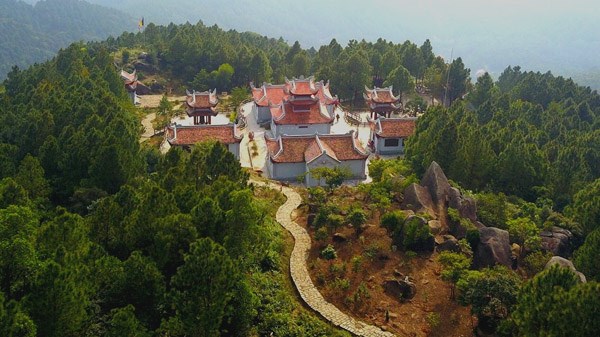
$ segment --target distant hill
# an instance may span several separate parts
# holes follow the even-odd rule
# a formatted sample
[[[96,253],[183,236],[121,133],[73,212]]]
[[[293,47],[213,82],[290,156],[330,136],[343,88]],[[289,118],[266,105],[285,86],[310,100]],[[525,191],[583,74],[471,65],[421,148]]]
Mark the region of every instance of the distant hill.
[[[136,26],[136,20],[118,10],[77,0],[51,0],[41,1],[33,5],[21,1],[9,0],[0,0],[0,64],[0,80],[4,78],[6,74],[15,64],[20,67],[24,67],[34,63],[43,61],[55,55],[57,51],[75,41],[84,40],[84,41],[105,39],[111,35],[116,36],[127,30],[133,30]]]
[[[334,37],[343,45],[351,39],[375,41],[379,37],[398,43],[409,40],[417,43],[429,39],[436,48],[435,52],[449,59],[452,52],[461,56],[474,75],[481,70],[489,71],[495,78],[509,65],[520,65],[523,69],[544,72],[549,70],[558,75],[577,78],[583,84],[600,88],[598,82],[581,75],[598,68],[597,56],[600,52],[600,20],[597,20],[598,4],[593,0],[576,0],[566,3],[556,0],[550,0],[542,5],[537,1],[493,0],[484,1],[472,0],[441,1],[435,0],[385,0],[361,1],[333,0],[324,1],[316,0],[291,1],[271,0],[252,1],[244,0],[170,0],[87,0],[94,3],[119,9],[138,17],[144,16],[146,21],[158,24],[197,22],[201,19],[206,26],[216,24],[225,29],[247,30],[271,37],[281,36],[291,44],[298,39],[304,48],[326,44]]]

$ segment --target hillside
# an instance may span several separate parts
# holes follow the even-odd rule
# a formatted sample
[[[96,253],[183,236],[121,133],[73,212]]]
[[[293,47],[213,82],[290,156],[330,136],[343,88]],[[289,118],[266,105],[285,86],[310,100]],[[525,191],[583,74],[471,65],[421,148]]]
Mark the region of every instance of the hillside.
[[[343,44],[352,39],[374,41],[380,37],[397,42],[430,40],[435,47],[435,52],[448,58],[452,52],[462,55],[473,76],[480,70],[488,70],[496,79],[508,65],[518,65],[531,70],[545,72],[549,70],[558,75],[577,78],[581,84],[600,88],[597,77],[581,76],[598,67],[596,56],[600,51],[600,40],[596,32],[600,30],[600,23],[593,14],[596,4],[589,0],[576,0],[567,6],[555,0],[544,5],[543,13],[534,1],[505,1],[495,0],[484,3],[468,0],[442,2],[432,0],[418,1],[374,1],[368,4],[338,0],[290,2],[268,0],[259,2],[239,0],[227,1],[209,0],[198,2],[191,0],[166,1],[152,0],[89,0],[90,2],[119,9],[158,24],[197,22],[201,20],[208,26],[216,24],[226,29],[235,29],[239,31],[251,31],[273,37],[281,36],[291,44],[297,40],[305,47],[318,47],[329,42],[333,37]]]
[[[74,41],[82,40],[86,41],[104,39],[111,35],[116,36],[127,30],[135,29],[136,21],[127,15],[115,10],[77,0],[50,0],[38,2],[34,5],[14,0],[0,0],[0,53],[0,79],[4,78],[13,66],[25,67],[36,62],[43,61],[53,56],[60,48],[64,48]]]

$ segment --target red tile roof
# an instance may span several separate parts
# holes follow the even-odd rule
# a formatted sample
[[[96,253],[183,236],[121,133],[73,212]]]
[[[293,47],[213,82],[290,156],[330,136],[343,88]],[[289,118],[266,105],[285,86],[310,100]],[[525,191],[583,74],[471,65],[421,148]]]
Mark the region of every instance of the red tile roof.
[[[309,162],[325,154],[339,161],[354,160],[365,160],[368,155],[354,136],[354,130],[349,133],[341,135],[326,135],[282,136],[276,139],[265,137],[269,153],[269,157],[272,162],[279,163],[292,163]]]
[[[392,92],[392,86],[385,88],[381,88],[375,87],[372,89],[365,87],[365,92],[364,97],[368,104],[373,103],[396,103],[399,101],[399,97],[395,97]]]
[[[415,131],[416,125],[416,118],[380,118],[375,121],[371,123],[371,128],[376,132],[377,136],[384,138],[406,138],[413,135]]]
[[[321,100],[322,103],[328,105],[338,103],[338,99],[331,94],[329,90],[329,83],[325,84],[321,81],[315,83],[312,77],[308,79],[300,79],[286,80],[286,84],[276,85],[266,83],[257,88],[251,85],[253,100],[257,106],[266,107],[270,105],[278,105],[290,98],[290,94],[304,96],[313,95]]]
[[[279,85],[265,84],[259,88],[252,88],[252,92],[253,98],[255,102],[258,106],[266,107],[270,105],[270,104],[275,105],[282,104],[280,103],[289,96],[285,92],[285,85]]]
[[[197,92],[195,91],[191,93],[188,92],[187,95],[186,103],[188,107],[196,109],[207,109],[215,107],[218,103],[218,99],[216,95],[216,88],[213,92],[209,91],[201,92]]]
[[[280,125],[290,125],[313,124],[319,124],[332,123],[334,119],[329,113],[324,105],[317,101],[309,105],[295,105],[285,100],[281,106],[271,108],[272,117],[275,124]],[[308,108],[308,111],[303,110],[303,108]]]
[[[304,79],[305,78],[297,79],[295,78],[291,80],[286,80],[286,88],[289,93],[293,95],[313,95],[317,94],[318,90],[315,85],[312,75],[310,78]]]
[[[243,135],[237,133],[237,127],[233,124],[227,124],[225,125],[198,125],[190,126],[172,125],[167,127],[166,132],[167,141],[172,145],[188,146],[200,142],[208,140],[216,140],[224,144],[231,144],[241,142]]]

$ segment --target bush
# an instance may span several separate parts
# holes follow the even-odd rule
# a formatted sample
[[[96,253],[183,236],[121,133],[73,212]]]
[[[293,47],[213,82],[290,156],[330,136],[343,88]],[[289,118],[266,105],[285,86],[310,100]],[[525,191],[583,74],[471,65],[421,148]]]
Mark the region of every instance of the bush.
[[[523,266],[527,272],[530,277],[536,276],[535,275],[543,270],[548,261],[552,258],[553,254],[550,252],[535,251],[524,258],[523,262]]]
[[[344,220],[343,216],[335,214],[330,214],[327,218],[327,227],[334,231],[336,230],[343,225],[344,221]]]
[[[405,249],[409,249],[417,251],[428,251],[433,249],[434,242],[434,238],[430,231],[429,227],[425,224],[424,226],[418,217],[414,217],[405,223],[401,230],[396,230],[394,234],[394,244],[402,245]]]
[[[324,227],[322,227],[317,230],[316,231],[314,235],[315,240],[320,241],[326,240],[328,238],[329,234],[326,228]]]
[[[353,272],[357,272],[360,271],[362,265],[363,259],[364,258],[360,255],[356,255],[358,256],[355,256],[351,259],[352,267]]]
[[[334,247],[331,244],[329,245],[321,251],[321,255],[324,259],[328,260],[332,260],[338,257]]]
[[[382,216],[381,220],[380,225],[388,230],[388,231],[393,232],[401,228],[406,219],[406,215],[402,211],[398,210],[386,214]]]

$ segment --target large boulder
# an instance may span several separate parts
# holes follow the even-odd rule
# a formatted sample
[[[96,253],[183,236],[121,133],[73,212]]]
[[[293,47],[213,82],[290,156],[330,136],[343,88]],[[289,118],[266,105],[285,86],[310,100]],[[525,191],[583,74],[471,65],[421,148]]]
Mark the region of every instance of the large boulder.
[[[553,226],[551,230],[545,231],[540,232],[541,240],[541,248],[546,251],[550,252],[556,256],[560,256],[566,258],[572,255],[572,248],[573,234],[568,230],[559,227]]]
[[[509,234],[507,231],[493,227],[487,227],[479,229],[480,237],[480,241],[477,247],[474,259],[475,268],[480,268],[491,267],[497,264],[501,264],[510,267],[511,265],[511,248],[509,238]]]
[[[406,188],[404,192],[404,197],[401,206],[402,209],[406,209],[414,211],[416,213],[424,213],[428,214],[433,217],[435,217],[434,205],[431,196],[429,192],[426,188],[419,185],[415,183],[413,183]]]
[[[457,239],[454,236],[450,235],[442,235],[444,236],[439,236],[435,238],[436,244],[436,250],[437,252],[448,251],[457,253],[461,253],[461,249]]]
[[[416,285],[410,281],[408,277],[406,277],[402,280],[388,280],[384,281],[383,286],[385,293],[391,295],[392,297],[401,301],[411,300],[416,294]]]
[[[442,169],[437,162],[433,161],[427,170],[421,181],[421,186],[426,187],[428,190],[434,203],[439,206],[440,205],[446,205],[447,200],[447,196],[451,187],[445,174]]]
[[[442,226],[440,221],[438,220],[431,220],[427,222],[432,235],[437,235],[441,233],[442,231]]]
[[[458,188],[451,187],[448,191],[448,206],[456,209],[459,211],[459,215],[463,218],[466,218],[472,221],[473,223],[477,221],[477,208],[475,200],[472,198],[463,196]]]
[[[581,281],[581,282],[585,283],[586,282],[586,278],[584,274],[578,271],[577,271],[575,267],[571,261],[559,256],[553,256],[547,263],[545,267],[545,269],[550,269],[553,265],[557,265],[563,268],[567,268],[569,269],[578,275]]]

